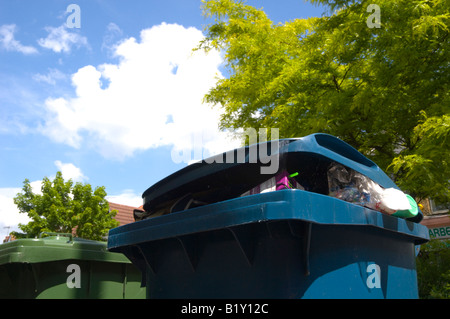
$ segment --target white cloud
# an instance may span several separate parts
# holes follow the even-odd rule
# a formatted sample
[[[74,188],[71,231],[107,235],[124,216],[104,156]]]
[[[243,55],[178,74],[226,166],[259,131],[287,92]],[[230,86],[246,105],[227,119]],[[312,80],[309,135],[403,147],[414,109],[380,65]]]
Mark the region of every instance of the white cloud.
[[[53,85],[55,85],[58,80],[63,80],[67,78],[67,76],[59,70],[58,69],[50,68],[48,73],[46,74],[42,74],[36,73],[38,74],[33,75],[33,79],[38,82],[44,82]]]
[[[8,234],[13,231],[21,231],[18,227],[19,223],[23,224],[27,224],[31,220],[26,213],[19,213],[19,209],[17,207],[14,202],[14,197],[23,190],[20,188],[0,188],[0,244],[4,238]],[[35,194],[42,194],[41,189],[41,185],[42,181],[34,181],[30,183],[32,190]]]
[[[46,120],[45,126],[39,128],[43,133],[51,137],[54,141],[67,144],[75,148],[80,147],[81,139],[77,132],[80,126],[78,119],[74,117],[74,112],[71,108],[71,106],[67,100],[63,98],[58,98],[54,99],[50,98],[46,100],[46,109],[51,115]]]
[[[19,223],[26,223],[30,220],[26,214],[20,214],[18,209],[14,202],[13,198],[17,195],[17,193],[21,192],[21,188],[0,188],[0,222],[6,226],[15,226]]]
[[[37,49],[31,46],[27,46],[23,45],[13,37],[16,29],[16,24],[11,24],[9,25],[4,25],[0,26],[0,46],[9,51],[15,51],[20,52],[24,54],[34,54],[38,52]]]
[[[57,160],[54,163],[58,169],[60,171],[61,171],[63,177],[65,181],[72,179],[73,182],[80,182],[84,181],[88,179],[82,172],[80,168],[76,167],[74,164],[70,163],[62,163],[61,161]]]
[[[126,189],[128,190],[124,190],[121,194],[115,195],[110,195],[106,196],[106,199],[110,202],[118,204],[126,205],[134,207],[138,207],[142,205],[143,204],[143,200],[141,195],[139,195],[135,194],[133,190],[132,190]]]
[[[105,35],[104,35],[102,44],[101,48],[104,49],[110,50],[114,50],[116,43],[123,34],[123,32],[117,24],[111,22],[107,25]]]
[[[97,67],[90,65],[80,68],[72,77],[72,83],[75,88],[76,98],[48,98],[45,104],[48,115],[41,131],[54,140],[76,147],[88,144],[106,157],[119,159],[133,155],[135,151],[171,145],[176,149],[193,148],[193,135],[200,135],[204,146],[211,145],[216,150],[225,151],[238,145],[237,140],[231,144],[218,129],[219,110],[202,103],[204,95],[215,83],[220,74],[219,67],[222,62],[219,52],[211,51],[207,54],[201,51],[191,52],[203,37],[202,32],[195,28],[185,28],[179,25],[165,23],[141,31],[139,42],[134,38],[129,38],[119,43],[115,48],[115,55],[120,61],[116,64],[103,64]]]
[[[39,39],[38,42],[39,45],[45,48],[50,49],[57,53],[63,52],[67,53],[71,51],[72,46],[80,47],[84,46],[88,47],[88,43],[87,38],[77,33],[73,32],[68,32],[65,25],[61,25],[60,27],[45,27],[45,30],[49,33],[47,37]]]

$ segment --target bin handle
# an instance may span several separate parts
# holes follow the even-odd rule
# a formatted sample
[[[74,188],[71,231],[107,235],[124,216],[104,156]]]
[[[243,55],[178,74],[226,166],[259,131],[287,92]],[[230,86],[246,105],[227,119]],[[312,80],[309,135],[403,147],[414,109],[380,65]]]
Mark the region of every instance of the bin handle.
[[[70,233],[66,233],[50,232],[44,231],[39,234],[39,238],[43,238],[41,237],[45,234],[51,236],[58,236],[69,237],[69,241],[72,241],[73,237],[74,236]]]
[[[347,159],[370,168],[376,167],[375,163],[366,157],[353,147],[347,143],[331,135],[322,133],[313,134],[315,144],[322,149],[324,149],[340,156]]]

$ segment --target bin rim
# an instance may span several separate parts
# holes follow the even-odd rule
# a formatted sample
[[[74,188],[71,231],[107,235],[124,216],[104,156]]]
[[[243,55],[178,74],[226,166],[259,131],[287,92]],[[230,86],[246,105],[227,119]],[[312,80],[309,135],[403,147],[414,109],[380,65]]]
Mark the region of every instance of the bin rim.
[[[250,223],[267,222],[283,220],[308,222],[308,223],[340,226],[347,225],[374,227],[409,238],[416,244],[421,244],[429,241],[429,234],[426,226],[410,221],[381,213],[377,211],[328,196],[296,189],[286,189],[277,191],[236,198],[221,202],[144,220],[114,228],[109,231],[108,242],[108,250],[113,251],[120,251],[120,247],[137,245],[147,242],[172,238],[214,230],[223,229]]]

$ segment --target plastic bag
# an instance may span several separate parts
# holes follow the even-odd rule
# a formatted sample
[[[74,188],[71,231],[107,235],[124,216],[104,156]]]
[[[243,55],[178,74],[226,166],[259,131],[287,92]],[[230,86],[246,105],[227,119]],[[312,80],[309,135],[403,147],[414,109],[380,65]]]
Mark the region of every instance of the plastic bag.
[[[393,188],[383,188],[366,176],[344,166],[340,164],[334,163],[330,167],[327,172],[329,191],[329,195],[343,200],[373,209],[390,215],[398,211],[411,209],[410,201],[406,195],[400,190]]]
[[[300,189],[305,190],[293,177],[298,173],[289,174],[285,170],[255,187],[244,193],[240,196],[244,196],[256,194],[268,192],[285,189]]]

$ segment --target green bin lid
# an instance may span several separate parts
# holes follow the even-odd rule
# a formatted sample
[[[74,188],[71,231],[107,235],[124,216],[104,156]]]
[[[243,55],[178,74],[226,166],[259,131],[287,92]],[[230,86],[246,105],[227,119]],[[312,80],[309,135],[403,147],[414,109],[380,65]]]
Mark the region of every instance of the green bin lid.
[[[67,237],[66,234],[57,234],[46,238],[23,239],[19,239],[6,243],[0,244],[0,265],[11,263],[38,263],[70,259],[81,260],[88,260],[109,262],[122,263],[132,263],[122,254],[107,251],[107,243],[98,241],[89,240],[78,238]]]

